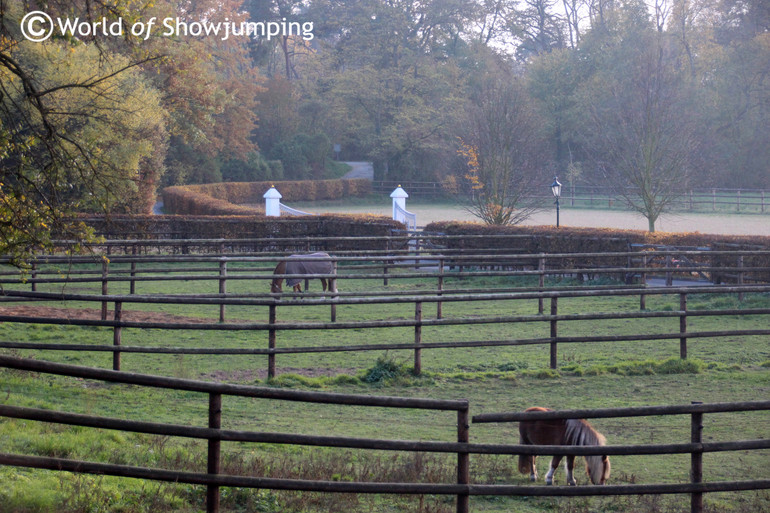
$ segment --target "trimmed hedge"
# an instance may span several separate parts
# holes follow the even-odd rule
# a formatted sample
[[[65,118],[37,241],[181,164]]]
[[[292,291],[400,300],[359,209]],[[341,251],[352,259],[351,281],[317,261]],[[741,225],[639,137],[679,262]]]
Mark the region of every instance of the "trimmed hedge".
[[[476,238],[460,237],[444,243],[451,249],[504,249],[509,252],[525,254],[548,253],[592,253],[625,252],[633,250],[633,244],[655,245],[685,249],[702,249],[739,251],[770,250],[770,236],[736,236],[715,234],[659,232],[652,233],[639,230],[625,230],[606,228],[583,228],[544,226],[507,226],[503,227],[469,222],[442,222],[430,223],[424,231],[455,236],[483,236]],[[583,258],[580,263],[565,257],[557,268],[626,265],[625,258],[620,258],[614,260]],[[699,260],[700,264],[716,267],[737,267],[736,256],[713,255]],[[744,256],[742,264],[746,267],[770,267],[770,255]],[[714,282],[736,282],[735,272],[715,273],[711,276]],[[745,275],[747,280],[770,282],[770,271],[759,271]],[[483,235],[496,236],[487,239]]]
[[[508,226],[504,227],[468,222],[434,222],[426,226],[425,231],[445,234],[458,237],[444,242],[449,249],[459,249],[496,250],[512,254],[525,254],[536,255],[540,253],[596,253],[625,252],[629,251],[629,242],[627,238],[614,234],[611,230],[597,229],[570,229],[566,230],[547,227]],[[618,257],[614,259],[582,257],[579,262],[571,258],[564,258],[559,261],[549,259],[548,268],[603,267],[618,267],[627,265],[626,257]],[[535,268],[538,264],[537,259],[527,262],[516,260],[521,264]]]
[[[83,221],[109,240],[145,240],[168,239],[179,240],[202,239],[238,239],[287,238],[288,242],[265,242],[255,249],[259,251],[292,251],[308,243],[307,238],[330,237],[371,237],[372,241],[312,241],[309,249],[342,250],[387,249],[387,237],[391,236],[394,230],[404,230],[404,224],[384,217],[367,214],[352,215],[329,215],[271,218],[263,216],[187,216],[165,215],[95,217],[83,217]]]
[[[177,186],[165,188],[162,192],[164,207],[167,213],[183,215],[256,215],[264,212],[264,194],[273,184],[281,194],[283,202],[329,200],[353,196],[364,196],[371,193],[371,181],[364,179],[346,180],[329,180],[262,182],[225,182],[210,184]]]

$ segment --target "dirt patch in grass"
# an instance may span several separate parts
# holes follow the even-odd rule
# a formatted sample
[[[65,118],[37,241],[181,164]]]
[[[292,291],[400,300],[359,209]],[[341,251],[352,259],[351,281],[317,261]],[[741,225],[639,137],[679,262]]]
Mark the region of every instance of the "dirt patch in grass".
[[[101,309],[87,308],[62,308],[38,306],[13,306],[11,307],[0,307],[0,316],[30,317],[37,318],[50,318],[72,320],[101,320]],[[151,312],[123,310],[121,317],[122,321],[135,322],[166,322],[205,323],[216,322],[215,318],[211,319],[196,317],[179,316],[156,312]],[[107,310],[107,320],[114,320],[114,310]]]
[[[0,316],[7,316],[44,319],[85,320],[101,320],[101,309],[89,308],[60,308],[44,306],[25,306],[16,306],[0,307]],[[122,310],[122,320],[129,322],[188,323],[203,324],[217,322],[218,319],[182,316],[158,312],[150,312],[130,310]],[[219,382],[234,383],[252,383],[258,380],[267,380],[267,369],[241,369],[239,370],[220,370],[200,375],[201,379]],[[276,375],[293,374],[311,378],[326,376],[332,377],[344,374],[355,375],[356,368],[313,368],[279,367]],[[107,316],[108,321],[114,319],[114,310],[108,310]],[[248,321],[228,320],[235,323]]]

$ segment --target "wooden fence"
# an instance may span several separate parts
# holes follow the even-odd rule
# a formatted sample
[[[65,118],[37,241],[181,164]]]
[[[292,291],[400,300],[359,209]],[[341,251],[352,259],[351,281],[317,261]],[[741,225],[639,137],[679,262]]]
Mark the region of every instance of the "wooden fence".
[[[455,495],[457,513],[468,513],[471,496],[566,496],[668,494],[691,494],[692,513],[701,513],[703,493],[716,492],[770,489],[770,479],[736,481],[704,482],[702,456],[706,452],[769,449],[770,439],[702,443],[702,417],[707,413],[770,410],[770,401],[591,410],[574,410],[528,413],[482,414],[473,417],[473,423],[514,421],[548,418],[585,418],[663,415],[691,415],[691,439],[689,443],[658,445],[622,445],[595,447],[567,447],[470,443],[469,404],[464,400],[443,400],[336,394],[223,384],[127,373],[4,356],[0,355],[0,367],[135,385],[197,392],[209,395],[208,428],[116,419],[0,404],[0,416],[88,427],[207,440],[207,471],[203,473],[100,463],[59,458],[0,453],[0,464],[201,485],[207,487],[207,512],[219,512],[219,490],[222,486],[338,493],[437,495]],[[457,455],[457,477],[454,483],[409,483],[321,481],[226,475],[221,474],[221,441],[270,443],[393,451],[448,453]],[[423,409],[455,412],[457,417],[457,442],[388,440],[224,430],[222,426],[222,399],[235,396],[355,406]],[[549,455],[553,453],[579,455],[691,454],[691,482],[675,484],[620,485],[565,487],[522,486],[477,483],[471,482],[470,459],[472,454],[522,454]]]
[[[770,191],[760,189],[704,188],[682,191],[679,197],[672,205],[675,209],[690,211],[724,211],[766,213],[770,204]],[[609,187],[578,185],[572,187],[565,185],[562,190],[562,206],[605,208],[623,208],[624,201]],[[414,198],[427,198],[448,197],[452,195],[438,182],[394,182],[374,181],[373,186],[373,193],[388,194],[396,187],[401,187]],[[548,184],[544,184],[541,193],[535,196],[545,202],[554,200]]]
[[[444,348],[458,348],[547,345],[550,349],[549,367],[558,368],[558,344],[679,339],[679,357],[687,359],[688,339],[770,334],[770,329],[695,331],[688,328],[688,319],[708,316],[769,315],[770,309],[744,307],[714,310],[694,310],[687,307],[690,294],[727,294],[768,293],[770,284],[745,285],[770,269],[743,265],[745,257],[757,256],[766,259],[769,251],[675,251],[524,255],[457,251],[453,254],[409,254],[407,250],[384,255],[373,251],[332,257],[337,273],[325,277],[341,280],[378,280],[413,279],[436,280],[435,290],[406,291],[340,292],[328,296],[317,294],[228,294],[228,282],[239,280],[273,280],[272,268],[281,254],[266,256],[225,256],[187,255],[90,257],[42,257],[23,282],[18,270],[0,274],[0,301],[80,301],[101,304],[101,319],[68,319],[13,315],[0,316],[2,322],[103,326],[113,329],[112,345],[41,344],[2,341],[2,348],[113,352],[113,370],[121,369],[121,353],[236,354],[267,356],[267,376],[275,377],[277,355],[322,352],[409,350],[414,352],[414,372],[422,372],[422,351]],[[188,348],[123,346],[122,331],[128,328],[178,330],[252,331],[266,335],[266,348]],[[278,333],[286,331],[368,329],[411,328],[414,333],[413,342],[315,347],[279,347]],[[423,339],[423,327],[517,323],[538,323],[544,325],[543,336],[522,339],[431,342]],[[559,331],[565,321],[588,322],[615,319],[649,319],[652,323],[665,318],[679,319],[679,330],[649,334],[568,336]],[[123,309],[126,304],[210,305],[219,310],[219,322],[131,322],[123,319]],[[445,318],[442,307],[445,303],[524,300],[537,301],[537,311],[530,315]],[[564,314],[559,312],[560,298],[639,296],[640,311]],[[387,305],[392,304],[414,304],[414,318],[340,322],[337,318],[338,305]],[[217,294],[177,295],[136,295],[136,284],[169,280],[213,281],[219,285]],[[445,279],[450,276],[459,280],[474,277],[537,277],[537,286],[493,289],[445,288]],[[665,284],[672,284],[673,275],[710,274],[718,271],[721,276],[734,276],[737,285],[703,286],[647,286],[650,275],[665,276]],[[547,276],[581,276],[585,274],[611,276],[638,283],[629,285],[554,287],[546,286]],[[322,305],[330,307],[330,322],[277,322],[277,311]],[[226,322],[226,308],[229,304],[267,307],[265,322]],[[80,294],[39,292],[37,285],[100,283],[102,294]],[[669,311],[646,311],[647,296],[678,294],[680,309]],[[129,282],[129,294],[109,294],[110,285]],[[715,256],[724,261],[737,261],[735,267],[708,265]],[[428,318],[423,307],[435,303],[435,318]],[[108,318],[109,304],[114,305],[112,319]],[[306,275],[306,281],[322,275]],[[66,266],[67,274],[62,276],[61,266]],[[581,262],[585,267],[568,267]],[[29,292],[17,288],[31,287]]]
[[[114,319],[66,319],[35,316],[1,315],[0,322],[9,322],[111,327],[113,331],[113,345],[100,345],[0,342],[0,348],[81,351],[109,351],[113,353],[113,369],[120,370],[120,356],[122,352],[192,354],[237,354],[266,355],[268,359],[268,377],[276,376],[276,355],[320,352],[410,350],[414,351],[414,373],[420,374],[422,351],[444,348],[496,347],[541,344],[550,346],[550,368],[557,368],[558,344],[679,339],[679,358],[687,358],[688,339],[717,337],[770,335],[770,328],[746,330],[693,331],[688,329],[688,319],[709,316],[755,316],[770,315],[770,308],[726,308],[714,310],[690,310],[687,304],[688,294],[738,294],[770,292],[770,285],[742,286],[619,288],[586,288],[538,290],[521,292],[515,289],[484,293],[460,289],[436,291],[429,293],[346,295],[339,293],[334,297],[308,297],[299,301],[282,297],[213,295],[183,296],[99,295],[51,293],[7,290],[0,291],[0,298],[16,301],[75,301],[114,304]],[[187,330],[250,331],[267,334],[266,348],[186,348],[123,346],[121,338],[122,330],[127,328]],[[209,305],[220,310],[226,305],[267,306],[267,322],[258,323],[248,322],[152,322],[126,321],[122,319],[123,306],[128,303],[145,304]],[[306,347],[278,347],[278,332],[290,330],[355,330],[393,328],[413,328],[415,340],[411,343],[399,343]],[[277,309],[325,305],[333,307],[340,305],[386,305],[391,304],[414,304],[414,318],[364,321],[298,322],[277,322]],[[525,339],[426,342],[421,335],[423,327],[515,323],[541,323],[549,331],[541,337]],[[550,301],[550,314],[490,316],[447,318],[437,316],[431,319],[423,317],[423,305],[428,304],[511,300]],[[566,298],[613,297],[636,296],[642,293],[646,296],[679,294],[679,310],[600,312],[559,314],[559,300]],[[666,318],[680,319],[678,331],[623,335],[601,335],[565,336],[559,332],[560,323],[567,321],[586,322],[615,319],[651,319],[653,323]]]
[[[417,246],[410,249],[394,250],[384,254],[378,251],[339,252],[328,259],[339,267],[334,276],[340,280],[351,279],[381,280],[385,286],[392,280],[406,278],[434,278],[440,291],[446,277],[534,276],[539,278],[541,288],[546,277],[608,277],[645,286],[650,275],[664,276],[669,286],[674,278],[698,279],[737,284],[770,281],[770,266],[765,264],[770,258],[770,250],[692,250],[655,248],[645,252],[646,246],[639,246],[640,251],[523,254],[509,248],[502,248],[483,251],[458,249],[437,251]],[[24,270],[8,267],[0,272],[0,285],[26,283],[35,291],[38,284],[73,283],[101,283],[106,291],[110,282],[129,282],[131,295],[136,292],[136,283],[143,281],[217,281],[226,291],[228,280],[273,280],[272,271],[277,261],[285,257],[285,253],[249,253],[242,254],[180,255],[98,255],[83,257],[52,256],[40,257]],[[179,266],[169,270],[170,263]],[[0,257],[0,265],[8,262]],[[268,289],[268,285],[254,287]]]

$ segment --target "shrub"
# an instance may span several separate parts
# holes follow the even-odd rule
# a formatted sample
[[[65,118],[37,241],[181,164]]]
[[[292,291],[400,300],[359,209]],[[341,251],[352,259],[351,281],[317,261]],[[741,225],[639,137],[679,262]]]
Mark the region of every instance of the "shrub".
[[[408,371],[405,365],[396,363],[393,359],[383,357],[379,357],[374,366],[366,371],[362,377],[362,381],[369,384],[383,384],[396,378],[406,376]]]

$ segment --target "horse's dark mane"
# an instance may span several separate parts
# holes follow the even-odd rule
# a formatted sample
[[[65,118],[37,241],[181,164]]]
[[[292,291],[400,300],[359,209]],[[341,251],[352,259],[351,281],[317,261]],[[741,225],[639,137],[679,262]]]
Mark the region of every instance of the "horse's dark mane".
[[[565,443],[569,445],[581,445],[586,446],[605,445],[606,441],[604,436],[593,428],[589,423],[582,419],[566,419]]]

